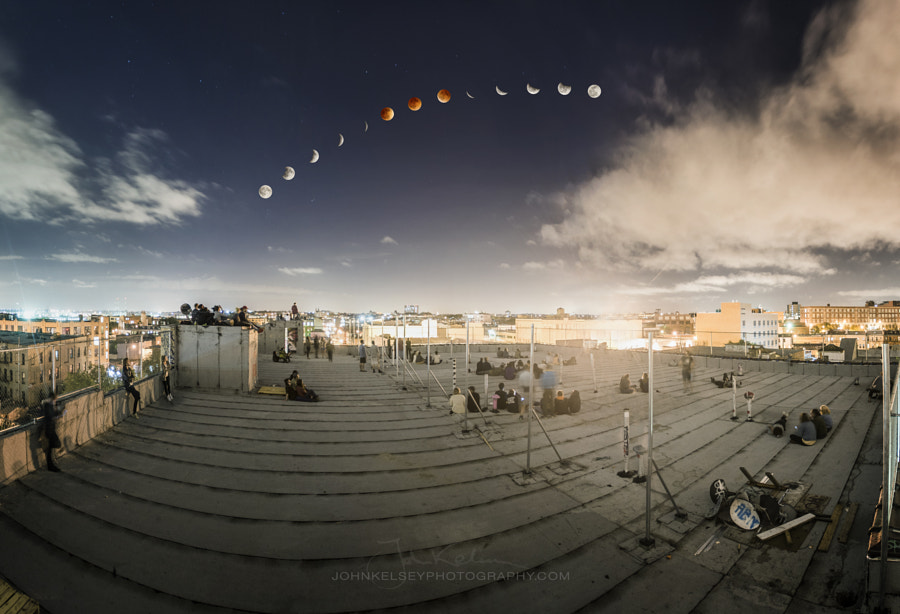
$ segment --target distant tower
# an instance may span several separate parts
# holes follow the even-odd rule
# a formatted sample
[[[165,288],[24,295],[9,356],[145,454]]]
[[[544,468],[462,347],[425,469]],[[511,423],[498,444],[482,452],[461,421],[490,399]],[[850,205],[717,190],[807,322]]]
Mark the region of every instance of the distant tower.
[[[565,309],[561,307],[560,306],[557,310],[556,315],[559,317],[565,317],[566,313],[565,314]]]

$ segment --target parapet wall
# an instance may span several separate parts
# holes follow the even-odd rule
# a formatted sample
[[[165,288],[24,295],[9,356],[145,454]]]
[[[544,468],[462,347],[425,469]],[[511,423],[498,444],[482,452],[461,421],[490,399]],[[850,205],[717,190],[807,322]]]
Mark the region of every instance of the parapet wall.
[[[122,389],[107,395],[97,389],[58,400],[58,408],[64,412],[57,420],[57,432],[63,446],[54,453],[59,457],[91,440],[130,416],[134,400]],[[0,484],[6,484],[46,465],[43,448],[46,444],[46,439],[42,437],[44,422],[38,421],[0,439]],[[161,379],[157,376],[137,383],[136,387],[140,393],[142,406],[150,404],[162,394]]]

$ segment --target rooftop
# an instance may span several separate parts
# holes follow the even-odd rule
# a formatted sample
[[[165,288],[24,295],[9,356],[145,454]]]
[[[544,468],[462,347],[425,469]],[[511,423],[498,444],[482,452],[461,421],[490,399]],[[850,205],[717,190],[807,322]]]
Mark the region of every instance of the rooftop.
[[[679,367],[655,365],[653,459],[686,520],[678,518],[659,478],[653,477],[647,520],[647,486],[621,477],[623,409],[630,409],[631,444],[647,445],[648,394],[618,395],[619,376],[628,371],[635,382],[647,366],[647,353],[599,351],[595,380],[587,354],[560,347],[559,352],[577,356],[578,365],[564,368],[562,390],[582,392],[582,412],[543,420],[555,449],[535,421],[530,456],[527,450],[528,423],[507,412],[470,419],[465,433],[436,385],[428,394],[394,374],[360,373],[354,352],[340,348],[333,361],[297,357],[287,365],[259,356],[260,384],[279,385],[295,367],[323,401],[313,404],[290,402],[278,396],[205,394],[179,388],[174,404],[161,400],[61,458],[62,474],[38,470],[0,489],[0,573],[51,612],[338,612],[395,608],[418,612],[516,611],[521,612],[821,612],[861,603],[866,571],[866,542],[880,483],[880,404],[868,402],[865,387],[872,380],[750,370],[737,394],[739,420],[732,420],[732,391],[709,383],[733,362],[725,359],[698,359],[693,394],[683,392]],[[710,483],[721,477],[732,491],[746,483],[741,467],[760,480],[768,471],[781,481],[802,483],[818,516],[829,517],[836,507],[860,504],[844,541],[835,538],[827,551],[816,550],[829,523],[817,520],[793,532],[792,541],[762,541],[733,527],[718,533],[716,521],[707,519]],[[833,411],[835,431],[810,448],[770,436],[765,426],[787,412],[792,426],[802,412],[826,403]],[[484,378],[460,370],[459,383],[484,389]],[[448,354],[444,364],[432,368],[446,387],[452,375]],[[744,391],[754,391],[753,422],[745,421]],[[654,543],[641,545],[649,527]],[[490,392],[503,379],[490,377]]]

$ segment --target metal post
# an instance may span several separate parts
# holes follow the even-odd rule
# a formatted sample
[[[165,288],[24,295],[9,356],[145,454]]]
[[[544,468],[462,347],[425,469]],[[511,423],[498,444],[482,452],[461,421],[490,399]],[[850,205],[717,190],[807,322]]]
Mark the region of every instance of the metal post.
[[[406,315],[405,312],[403,316],[404,344],[404,366],[402,382],[402,386],[405,391],[406,387],[405,380],[406,378],[406,367],[408,364],[408,353],[406,350],[407,335],[406,320]]]
[[[624,412],[623,450],[624,460],[624,470],[617,473],[617,476],[625,478],[632,478],[635,474],[635,472],[629,470],[629,437],[630,413],[627,408]]]
[[[526,465],[525,474],[529,476],[532,472],[531,467],[532,426],[532,415],[534,411],[533,400],[533,390],[534,386],[533,375],[533,367],[529,397],[529,405],[527,431],[527,444]],[[531,327],[531,352],[533,357],[534,335],[534,325],[532,322]]]
[[[430,317],[427,321],[427,344],[426,348],[427,376],[427,400],[426,407],[430,408],[431,406],[430,400],[431,378],[431,373],[430,336]]]
[[[57,390],[56,373],[56,350],[53,349],[53,346],[51,346],[51,392]]]
[[[893,502],[892,497],[894,489],[892,474],[892,467],[896,467],[897,459],[890,457],[890,452],[893,446],[890,435],[891,431],[890,401],[891,393],[890,344],[882,343],[882,401],[883,423],[882,496],[881,546],[880,559],[880,579],[879,594],[883,603],[886,589],[889,547],[892,540],[890,538]]]
[[[595,366],[594,361],[594,356],[591,352],[591,354],[589,354],[591,365],[593,377],[594,387],[594,393],[597,393],[598,391],[596,376]]]
[[[489,384],[489,374],[485,372],[484,377],[484,397],[487,402],[491,398],[488,396],[489,390],[488,391]],[[488,404],[488,409],[494,409],[492,400]]]
[[[452,365],[452,387],[457,387],[457,366],[456,359],[452,357],[451,361]]]
[[[465,359],[466,373],[468,373],[469,369],[470,352],[469,345],[469,323],[468,314],[466,314],[466,346]]]
[[[645,537],[639,542],[645,547],[650,548],[656,543],[650,532],[651,498],[651,490],[653,469],[654,465],[653,460],[653,399],[654,395],[653,374],[653,331],[648,331],[649,343],[649,350],[648,354],[649,358],[648,377],[649,381],[648,408],[648,439],[647,462],[646,499],[645,530]]]

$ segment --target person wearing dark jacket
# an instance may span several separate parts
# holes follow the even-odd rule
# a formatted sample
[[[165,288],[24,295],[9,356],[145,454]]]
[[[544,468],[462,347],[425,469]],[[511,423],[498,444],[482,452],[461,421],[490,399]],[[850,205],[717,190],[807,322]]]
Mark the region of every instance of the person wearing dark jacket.
[[[475,390],[475,386],[469,386],[467,393],[467,412],[481,412],[480,396]]]
[[[504,383],[501,382],[498,387],[493,396],[495,401],[493,409],[498,410],[505,410],[507,407],[507,393],[504,389]]]
[[[52,391],[49,398],[43,400],[42,404],[43,416],[44,420],[43,427],[44,433],[47,440],[47,446],[45,453],[48,471],[59,472],[59,468],[55,463],[52,456],[52,450],[61,448],[61,443],[56,428],[56,419],[60,414],[56,404],[57,400],[57,393]]]
[[[127,358],[124,358],[122,368],[122,380],[125,391],[133,397],[134,401],[132,415],[137,416],[141,396],[134,386],[134,383],[136,378],[134,370],[130,365]]]

